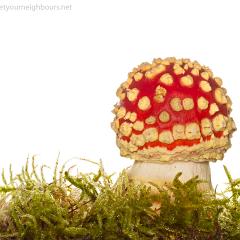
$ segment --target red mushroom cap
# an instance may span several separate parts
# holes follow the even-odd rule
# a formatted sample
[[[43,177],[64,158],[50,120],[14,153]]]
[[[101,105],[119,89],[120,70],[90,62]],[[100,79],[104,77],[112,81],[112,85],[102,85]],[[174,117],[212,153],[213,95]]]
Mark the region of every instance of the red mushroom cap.
[[[120,150],[122,156],[127,156],[136,160],[149,161],[174,161],[178,160],[207,161],[221,159],[223,158],[223,154],[230,146],[230,139],[232,132],[236,129],[233,119],[229,117],[231,109],[231,100],[226,94],[226,90],[221,87],[222,81],[219,77],[214,77],[211,71],[208,67],[202,66],[196,61],[192,62],[188,59],[183,59],[167,58],[165,59],[156,59],[151,63],[144,63],[133,69],[126,82],[123,83],[117,91],[117,96],[121,99],[113,111],[116,115],[112,126],[117,135],[117,144]]]

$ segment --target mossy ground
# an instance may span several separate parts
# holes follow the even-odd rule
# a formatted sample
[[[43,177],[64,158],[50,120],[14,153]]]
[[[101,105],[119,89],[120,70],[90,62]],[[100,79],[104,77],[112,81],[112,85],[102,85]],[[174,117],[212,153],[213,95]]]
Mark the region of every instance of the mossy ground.
[[[225,239],[240,239],[240,179],[233,180],[229,172],[225,169],[229,182],[229,187],[224,194],[218,195],[198,192],[199,179],[194,178],[183,184],[179,179],[180,173],[176,176],[171,186],[158,189],[159,195],[150,195],[150,188],[143,185],[136,185],[129,181],[124,170],[114,183],[111,176],[106,174],[100,162],[98,172],[86,174],[80,173],[73,177],[63,166],[59,169],[58,162],[53,172],[53,179],[50,183],[45,180],[44,167],[36,168],[33,157],[31,167],[28,161],[21,172],[14,177],[10,167],[10,179],[6,179],[3,171],[2,176],[3,184],[0,188],[0,240],[16,239],[33,240],[59,240],[76,239],[81,240],[104,239],[108,240],[113,239],[125,240],[132,239],[138,240],[157,239],[171,240],[176,239],[180,240],[189,239],[214,239],[218,240]],[[156,210],[152,208],[152,202],[161,202],[161,208]]]

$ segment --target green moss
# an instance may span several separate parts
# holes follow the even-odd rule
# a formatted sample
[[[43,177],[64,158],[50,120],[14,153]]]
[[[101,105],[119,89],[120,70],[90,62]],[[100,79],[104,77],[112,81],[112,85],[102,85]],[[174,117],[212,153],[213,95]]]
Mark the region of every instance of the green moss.
[[[65,166],[59,167],[57,162],[53,172],[52,182],[47,182],[44,177],[44,166],[36,168],[33,156],[31,168],[28,161],[19,174],[13,176],[11,167],[8,181],[2,171],[2,180],[3,184],[0,188],[0,239],[49,240],[80,239],[84,240],[103,239],[135,240],[160,239],[168,240],[177,239],[197,239],[240,239],[240,179],[233,180],[225,166],[225,171],[229,180],[229,187],[223,195],[217,196],[198,191],[199,181],[196,177],[183,184],[179,179],[180,172],[175,178],[171,186],[166,186],[162,188],[155,186],[159,193],[155,195],[150,194],[150,188],[143,185],[136,185],[129,181],[125,171],[121,173],[116,182],[112,182],[112,176],[106,174],[100,162],[98,172],[86,174],[80,173],[76,176],[71,176],[70,172],[65,170]],[[161,203],[161,208],[153,209],[152,202]]]

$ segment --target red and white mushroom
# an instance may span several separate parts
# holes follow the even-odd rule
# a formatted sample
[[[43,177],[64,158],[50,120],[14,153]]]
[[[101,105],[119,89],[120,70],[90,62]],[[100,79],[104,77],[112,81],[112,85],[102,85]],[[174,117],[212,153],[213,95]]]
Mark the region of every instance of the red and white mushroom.
[[[200,179],[205,180],[204,189],[211,189],[211,179],[209,161],[215,161],[223,158],[224,153],[230,146],[230,139],[232,132],[236,129],[233,120],[230,116],[231,106],[231,100],[226,94],[226,90],[221,87],[222,81],[219,77],[214,77],[212,72],[208,67],[202,66],[196,61],[193,62],[188,59],[183,59],[168,58],[164,59],[154,59],[152,63],[144,63],[133,69],[128,78],[117,90],[117,95],[121,100],[115,107],[113,111],[116,115],[112,124],[117,136],[117,144],[120,149],[120,155],[136,160],[134,164],[128,172],[130,178],[144,183],[151,181],[161,185],[172,181],[175,175],[179,172],[183,173],[181,177],[183,181],[187,180],[192,177],[198,175]]]

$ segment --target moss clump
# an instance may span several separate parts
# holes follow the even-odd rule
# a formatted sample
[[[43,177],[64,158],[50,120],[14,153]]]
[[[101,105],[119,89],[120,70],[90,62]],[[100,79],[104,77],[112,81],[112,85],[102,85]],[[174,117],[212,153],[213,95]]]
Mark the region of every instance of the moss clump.
[[[141,239],[167,240],[202,239],[240,239],[240,179],[233,180],[227,169],[225,168],[229,181],[229,188],[219,197],[198,191],[198,185],[200,181],[196,177],[183,184],[179,179],[180,172],[175,178],[171,186],[157,187],[159,194],[151,196],[149,187],[142,185],[136,185],[129,181],[124,170],[115,183],[110,175],[106,174],[100,162],[98,172],[86,174],[80,173],[75,176],[71,176],[70,172],[65,170],[65,166],[59,167],[57,162],[53,174],[53,181],[47,182],[44,177],[44,166],[37,168],[33,157],[31,167],[28,166],[28,160],[21,173],[14,176],[10,167],[10,177],[7,181],[3,171],[2,176],[3,184],[0,188],[0,239],[52,240],[79,239],[85,240],[102,239],[136,240]],[[161,203],[159,209],[153,209],[152,202]]]

